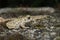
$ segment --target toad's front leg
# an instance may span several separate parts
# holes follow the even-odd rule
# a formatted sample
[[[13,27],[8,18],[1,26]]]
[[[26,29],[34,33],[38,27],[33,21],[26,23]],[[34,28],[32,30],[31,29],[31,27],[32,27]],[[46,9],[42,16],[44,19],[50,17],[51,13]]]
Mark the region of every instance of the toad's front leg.
[[[26,29],[30,27],[26,27],[25,24],[21,24],[21,26],[20,24],[21,28],[22,28]]]

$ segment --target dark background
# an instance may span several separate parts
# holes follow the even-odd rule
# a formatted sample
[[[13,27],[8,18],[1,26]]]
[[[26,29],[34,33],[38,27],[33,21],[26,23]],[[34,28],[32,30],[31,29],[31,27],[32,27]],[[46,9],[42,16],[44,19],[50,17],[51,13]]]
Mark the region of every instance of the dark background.
[[[50,7],[58,7],[59,9],[60,5],[60,0],[0,0],[0,8],[11,7],[47,7],[45,6]]]

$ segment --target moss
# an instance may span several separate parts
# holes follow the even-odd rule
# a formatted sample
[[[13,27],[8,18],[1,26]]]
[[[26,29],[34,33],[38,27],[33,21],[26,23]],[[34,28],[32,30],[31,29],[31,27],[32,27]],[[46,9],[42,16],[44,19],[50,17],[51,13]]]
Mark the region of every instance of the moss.
[[[20,40],[20,37],[22,37],[18,34],[13,34],[15,35],[10,35],[8,39],[9,40]]]
[[[56,40],[60,40],[60,37],[57,37]]]
[[[55,25],[55,27],[60,27],[60,25]]]

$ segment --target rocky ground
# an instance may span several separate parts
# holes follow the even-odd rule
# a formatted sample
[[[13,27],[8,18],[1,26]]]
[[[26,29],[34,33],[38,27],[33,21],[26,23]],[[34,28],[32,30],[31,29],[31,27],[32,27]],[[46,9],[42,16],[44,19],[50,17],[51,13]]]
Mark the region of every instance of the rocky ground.
[[[19,15],[18,13],[17,14],[11,13],[11,11],[10,11],[10,14],[9,11],[3,12],[0,13],[0,40],[60,40],[60,19],[59,19],[60,18],[59,15],[60,15],[59,12],[54,11],[56,9],[52,10],[52,9],[48,9],[48,10],[52,10],[53,13],[50,14],[50,12],[49,11],[43,11],[43,10],[46,10],[44,9],[42,10],[43,11],[43,13],[45,13],[45,14],[39,14],[39,15],[31,15],[30,14],[28,15],[28,14],[25,15],[25,14],[24,15]],[[35,11],[38,13],[35,8]],[[7,12],[8,14],[6,14]],[[34,10],[33,13],[34,13]],[[4,11],[4,10],[3,10]],[[53,11],[54,11],[54,12]],[[19,16],[18,16],[19,15]]]

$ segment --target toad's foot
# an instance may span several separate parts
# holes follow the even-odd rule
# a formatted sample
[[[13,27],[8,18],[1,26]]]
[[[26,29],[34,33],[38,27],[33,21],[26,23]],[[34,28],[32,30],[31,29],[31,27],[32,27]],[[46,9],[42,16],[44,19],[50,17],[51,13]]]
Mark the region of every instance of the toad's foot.
[[[21,28],[26,29],[30,27],[21,26]]]

